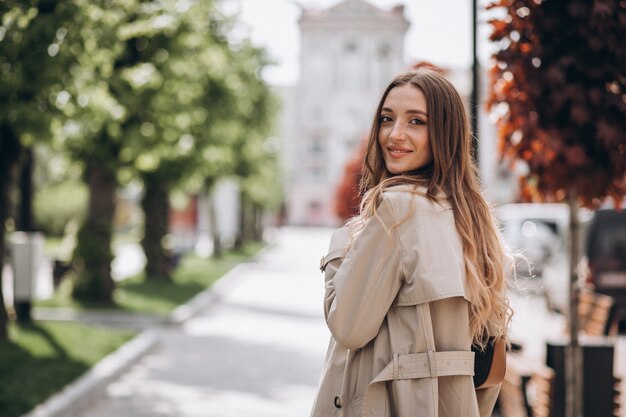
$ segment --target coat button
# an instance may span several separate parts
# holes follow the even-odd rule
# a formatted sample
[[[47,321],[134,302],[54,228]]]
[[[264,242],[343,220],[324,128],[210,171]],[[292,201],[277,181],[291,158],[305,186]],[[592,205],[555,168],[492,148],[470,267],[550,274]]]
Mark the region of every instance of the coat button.
[[[342,408],[342,400],[341,396],[337,395],[334,399],[334,403],[335,407],[339,409]]]

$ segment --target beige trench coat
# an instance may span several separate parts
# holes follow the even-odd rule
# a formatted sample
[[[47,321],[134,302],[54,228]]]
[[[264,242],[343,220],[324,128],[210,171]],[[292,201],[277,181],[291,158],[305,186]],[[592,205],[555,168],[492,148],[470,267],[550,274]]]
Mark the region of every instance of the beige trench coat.
[[[332,235],[329,253],[322,260],[322,268],[325,272],[325,317],[332,336],[311,417],[479,417],[491,416],[500,387],[475,391],[473,383],[473,357],[469,327],[469,302],[461,242],[455,226],[453,212],[449,206],[440,206],[421,196],[410,193],[406,186],[396,186],[385,191],[375,217],[369,220],[349,250],[349,232],[344,226]],[[399,226],[391,227],[403,220]]]

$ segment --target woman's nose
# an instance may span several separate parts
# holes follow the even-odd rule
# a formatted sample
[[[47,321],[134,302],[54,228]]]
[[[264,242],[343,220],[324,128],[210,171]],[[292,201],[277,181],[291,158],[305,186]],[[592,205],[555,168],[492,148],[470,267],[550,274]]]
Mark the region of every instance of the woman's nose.
[[[404,126],[400,123],[396,122],[393,126],[392,130],[389,135],[389,138],[393,140],[403,140],[406,136],[406,134]]]

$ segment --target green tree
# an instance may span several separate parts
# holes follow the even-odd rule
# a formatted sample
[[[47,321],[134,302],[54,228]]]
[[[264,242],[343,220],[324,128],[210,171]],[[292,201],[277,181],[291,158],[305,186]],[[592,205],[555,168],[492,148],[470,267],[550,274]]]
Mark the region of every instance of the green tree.
[[[135,167],[144,185],[144,197],[142,203],[145,215],[145,232],[142,244],[147,257],[146,276],[151,279],[168,279],[171,265],[164,239],[168,231],[169,205],[169,194],[176,189],[209,194],[218,180],[226,176],[240,173],[244,164],[259,187],[249,186],[246,197],[257,204],[267,205],[268,195],[257,190],[264,189],[259,182],[277,175],[277,170],[262,169],[266,154],[263,145],[273,117],[272,98],[267,85],[258,78],[257,73],[265,63],[262,51],[244,42],[233,44],[228,40],[233,21],[220,15],[211,1],[201,1],[169,20],[176,23],[176,31],[166,39],[149,39],[155,50],[164,49],[170,51],[168,60],[155,67],[158,74],[169,83],[171,88],[161,88],[140,98],[141,108],[145,110],[142,126],[147,123],[153,133],[146,140],[150,143],[136,159]],[[152,61],[151,47],[146,47],[142,53],[143,61]],[[142,92],[135,92],[134,97],[141,97]],[[219,236],[215,236],[215,242],[219,244]],[[268,187],[274,191],[280,187]]]
[[[235,245],[240,246],[245,240],[260,240],[262,236],[262,219],[264,211],[277,209],[282,201],[281,173],[278,158],[280,144],[276,138],[269,136],[273,133],[278,102],[271,92],[269,87],[260,77],[262,70],[269,62],[264,51],[244,42],[236,49],[237,63],[234,72],[245,87],[245,94],[238,93],[237,116],[239,130],[234,145],[235,150],[234,173],[240,180],[240,211],[239,230]]]
[[[63,87],[56,91],[56,103],[63,116],[54,122],[55,148],[67,150],[75,160],[83,162],[84,179],[89,189],[88,208],[86,217],[78,232],[76,248],[73,257],[73,266],[76,272],[73,293],[76,298],[108,303],[112,301],[114,283],[111,277],[111,243],[115,198],[118,182],[117,174],[120,167],[120,156],[125,143],[124,128],[130,118],[128,110],[117,100],[115,92],[116,83],[126,64],[123,59],[123,52],[126,45],[120,35],[123,25],[134,18],[140,5],[137,1],[108,0],[95,2],[86,0],[76,0],[76,4],[80,8],[81,16],[69,30],[66,41],[77,62],[70,67]]]
[[[168,231],[168,216],[163,217],[161,222],[149,221],[158,206],[164,214],[169,212],[169,194],[176,189],[197,193],[215,183],[216,179],[227,175],[232,171],[232,128],[235,111],[235,89],[240,86],[230,77],[229,70],[232,65],[232,48],[227,39],[227,32],[231,22],[217,11],[213,1],[198,2],[182,15],[178,36],[171,38],[176,42],[173,46],[180,68],[185,68],[184,73],[173,68],[164,68],[179,86],[187,90],[187,95],[176,113],[165,107],[161,121],[168,121],[177,134],[179,152],[168,152],[165,148],[158,156],[158,162],[152,169],[139,171],[144,183],[145,193],[144,202],[151,196],[151,204],[143,204],[146,222],[143,246],[147,255],[146,276],[153,278],[168,278],[170,273],[168,254],[162,242]]]
[[[1,99],[0,104],[0,255],[5,254],[5,226],[10,206],[9,196],[21,155],[28,152],[36,141],[46,141],[50,139],[50,123],[55,113],[53,92],[59,85],[71,60],[65,41],[67,31],[66,26],[76,19],[77,9],[72,1],[18,1],[8,0],[0,3],[0,95]],[[7,317],[3,301],[0,306],[0,339],[7,339],[6,328]],[[4,298],[0,288],[0,301]],[[0,267],[0,281],[2,272]]]
[[[256,112],[248,97],[252,86],[240,74],[254,73],[259,65],[243,57],[243,51],[251,50],[230,43],[228,37],[231,21],[219,14],[212,0],[182,2],[166,1],[110,3],[106,9],[88,3],[86,13],[99,18],[90,23],[93,52],[108,60],[94,65],[89,60],[81,78],[70,93],[70,109],[79,107],[81,95],[88,86],[106,100],[82,99],[88,103],[61,129],[67,133],[73,122],[81,127],[72,130],[82,132],[73,138],[66,134],[64,144],[73,143],[74,154],[85,162],[91,193],[90,215],[79,234],[75,260],[81,271],[75,287],[76,296],[92,295],[104,301],[111,298],[110,261],[110,242],[114,194],[118,180],[126,182],[137,176],[145,186],[142,205],[145,215],[145,227],[142,245],[147,258],[146,275],[148,279],[168,279],[171,265],[163,240],[168,231],[169,195],[175,188],[196,191],[233,172],[234,156],[237,152],[236,140],[241,131],[242,111]]]
[[[133,57],[132,66],[128,67],[117,96],[133,116],[125,131],[128,144],[122,152],[122,158],[130,163],[144,185],[142,205],[145,216],[144,237],[141,242],[147,258],[146,275],[147,279],[169,279],[171,264],[164,239],[168,232],[169,196],[172,191],[179,188],[196,192],[215,183],[216,179],[232,172],[234,134],[238,132],[238,107],[245,98],[248,86],[231,71],[239,58],[227,38],[229,20],[218,13],[212,1],[204,0],[189,4],[188,8],[178,8],[164,1],[161,6],[143,10],[136,21],[122,32],[132,46],[126,52]],[[154,21],[166,22],[155,27]],[[149,17],[156,13],[158,18]]]
[[[499,0],[490,6],[505,9],[506,17],[491,21],[493,29],[491,39],[501,47],[494,55],[495,64],[491,72],[493,80],[489,101],[492,110],[500,115],[499,129],[500,147],[505,158],[524,160],[529,168],[528,176],[521,179],[523,197],[528,200],[568,201],[570,209],[570,321],[572,360],[568,362],[567,415],[579,417],[583,412],[580,374],[582,358],[578,344],[577,302],[578,298],[578,205],[597,208],[606,197],[612,197],[618,205],[626,193],[626,136],[624,130],[626,115],[626,49],[622,46],[626,35],[626,7],[618,0],[594,1],[589,0],[559,1],[524,0]]]

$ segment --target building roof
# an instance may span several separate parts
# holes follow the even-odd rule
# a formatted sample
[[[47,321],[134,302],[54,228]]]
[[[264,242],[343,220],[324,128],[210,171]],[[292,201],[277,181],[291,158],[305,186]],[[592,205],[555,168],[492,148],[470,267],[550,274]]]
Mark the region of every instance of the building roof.
[[[299,22],[301,26],[318,26],[318,23],[325,25],[334,23],[338,24],[343,23],[354,23],[361,22],[366,25],[374,22],[380,25],[387,25],[406,30],[409,26],[409,22],[404,15],[404,5],[398,5],[389,10],[380,9],[364,0],[345,0],[327,9],[313,9],[303,8]]]

